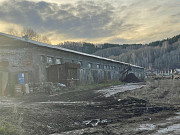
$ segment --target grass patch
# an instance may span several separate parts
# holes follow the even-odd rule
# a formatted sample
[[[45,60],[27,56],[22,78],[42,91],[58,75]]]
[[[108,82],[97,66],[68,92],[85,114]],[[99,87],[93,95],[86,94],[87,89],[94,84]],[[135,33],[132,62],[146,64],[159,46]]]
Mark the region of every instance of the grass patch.
[[[116,95],[118,99],[123,99],[128,97],[132,97],[140,99],[144,99],[148,101],[152,104],[165,105],[175,105],[179,104],[180,86],[179,80],[175,80],[167,79],[165,80],[150,80],[146,82],[146,87],[143,87],[143,88],[131,91],[127,91],[122,93],[120,93]]]
[[[0,123],[0,135],[23,135],[23,130],[20,126],[10,123],[11,122],[1,120]]]
[[[22,116],[18,113],[17,108],[17,106],[15,105],[13,106],[8,108],[6,107],[1,107],[0,114],[1,114],[0,117],[0,135],[23,135],[24,133],[24,131],[21,125],[22,125],[23,120]]]

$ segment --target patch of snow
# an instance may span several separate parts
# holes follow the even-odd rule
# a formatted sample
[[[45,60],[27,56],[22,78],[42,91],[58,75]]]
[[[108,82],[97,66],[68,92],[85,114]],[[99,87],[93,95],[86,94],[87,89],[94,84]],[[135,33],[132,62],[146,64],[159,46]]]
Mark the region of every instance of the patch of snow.
[[[175,120],[180,120],[180,116],[174,116],[176,117],[171,117],[167,119],[168,121]]]
[[[121,85],[113,86],[107,89],[99,90],[97,91],[100,93],[104,94],[105,97],[109,97],[118,93],[127,91],[132,90],[138,89],[143,87],[146,86],[141,84],[135,83],[129,83],[125,85]]]
[[[151,124],[144,124],[140,125],[141,126],[137,129],[140,130],[154,130],[156,126],[157,125]]]
[[[158,130],[156,134],[166,134],[170,132],[177,133],[175,134],[179,133],[180,135],[180,124],[176,124],[169,126],[165,128]]]

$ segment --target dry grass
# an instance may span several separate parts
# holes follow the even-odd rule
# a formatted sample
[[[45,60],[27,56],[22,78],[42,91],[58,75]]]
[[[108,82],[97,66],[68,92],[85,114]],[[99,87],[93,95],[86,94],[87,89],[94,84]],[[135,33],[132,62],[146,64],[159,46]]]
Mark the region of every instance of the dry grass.
[[[116,95],[116,98],[123,98],[121,99],[131,96],[129,97],[134,97],[136,98],[148,100],[151,104],[155,104],[172,105],[180,105],[180,100],[179,102],[180,96],[180,81],[178,80],[172,80],[168,79],[170,80],[152,80],[147,82],[147,86],[142,88],[138,90],[123,92],[125,93],[118,93],[120,94]]]
[[[21,128],[22,121],[23,123],[23,118],[21,116],[17,111],[17,107],[15,106],[13,106],[13,107],[7,110],[6,108],[6,112],[4,114],[0,116],[0,135],[23,135],[24,131],[22,127]],[[2,107],[1,109],[3,109]]]

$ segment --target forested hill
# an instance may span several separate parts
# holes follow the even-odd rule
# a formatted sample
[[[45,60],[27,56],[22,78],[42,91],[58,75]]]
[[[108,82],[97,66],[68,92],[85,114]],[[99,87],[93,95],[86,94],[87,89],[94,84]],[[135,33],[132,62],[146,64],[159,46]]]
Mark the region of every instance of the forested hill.
[[[107,43],[96,45],[91,43],[73,42],[66,42],[62,44],[59,44],[59,46],[70,49],[78,51],[96,55],[113,59],[125,62],[130,63],[148,68],[164,70],[179,68],[180,68],[180,35],[178,35],[171,38],[169,38],[161,41],[157,41],[147,44],[126,44],[122,45],[116,44],[111,44]]]

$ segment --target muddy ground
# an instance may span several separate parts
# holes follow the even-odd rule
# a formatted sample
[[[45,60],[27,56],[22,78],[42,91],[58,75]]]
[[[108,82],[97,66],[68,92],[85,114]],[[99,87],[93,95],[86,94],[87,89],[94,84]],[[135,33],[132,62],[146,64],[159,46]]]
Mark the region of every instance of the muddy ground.
[[[180,135],[180,85],[179,80],[152,80],[145,83],[135,83],[133,84],[129,83],[102,89],[87,90],[79,89],[66,89],[55,92],[51,95],[49,95],[43,92],[36,92],[26,95],[14,98],[10,97],[0,97],[0,116],[1,124],[0,133],[10,134],[15,135],[15,134],[32,135],[49,135],[47,134],[57,135],[119,135],[123,134],[128,135],[142,134],[143,135],[150,134],[154,135],[155,134],[175,134]]]

